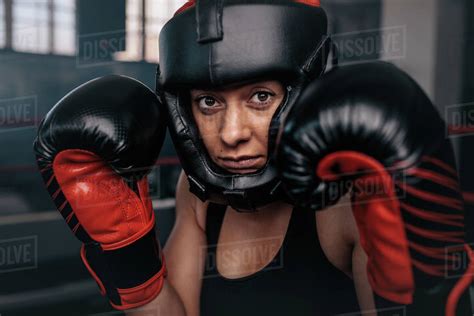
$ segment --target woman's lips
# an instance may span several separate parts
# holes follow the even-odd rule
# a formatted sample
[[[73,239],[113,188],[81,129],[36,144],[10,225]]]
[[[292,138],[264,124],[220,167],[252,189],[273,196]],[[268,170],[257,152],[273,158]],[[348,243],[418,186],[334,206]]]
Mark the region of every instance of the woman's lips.
[[[259,169],[261,165],[261,161],[263,157],[259,156],[252,157],[246,156],[244,157],[232,158],[228,157],[230,158],[223,157],[225,158],[219,158],[222,167],[229,169],[238,170]]]

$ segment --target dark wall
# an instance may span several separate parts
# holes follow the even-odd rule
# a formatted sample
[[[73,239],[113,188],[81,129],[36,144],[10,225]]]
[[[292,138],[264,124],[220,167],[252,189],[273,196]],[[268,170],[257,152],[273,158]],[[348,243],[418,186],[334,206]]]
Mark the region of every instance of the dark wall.
[[[379,51],[375,49],[378,44],[376,40],[380,39],[381,9],[382,4],[380,0],[322,0],[321,5],[327,12],[329,23],[329,31],[338,49],[339,63],[347,63],[358,62],[364,60],[376,60],[379,56]]]
[[[471,194],[474,194],[474,135],[466,135],[459,138],[460,149],[459,162],[462,185],[463,192],[470,193],[467,197],[466,202],[467,227],[470,241],[474,244],[474,199]],[[464,109],[474,114],[474,89],[474,5],[474,1],[470,0],[465,0],[465,21],[466,21],[464,37],[464,56],[463,61],[464,67],[463,80],[462,103],[472,103]],[[474,128],[474,121],[471,120],[465,123]]]
[[[101,50],[103,60],[113,61],[113,53],[126,50],[126,0],[76,0],[76,8],[78,43],[78,56],[87,57]],[[102,43],[107,43],[106,49],[101,49],[101,42],[94,40],[100,37]]]

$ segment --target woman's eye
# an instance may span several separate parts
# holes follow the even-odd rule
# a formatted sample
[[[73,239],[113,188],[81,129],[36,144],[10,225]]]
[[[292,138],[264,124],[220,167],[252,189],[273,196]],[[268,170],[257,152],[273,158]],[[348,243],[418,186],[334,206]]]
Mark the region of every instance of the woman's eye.
[[[216,101],[213,97],[207,96],[206,96],[199,99],[199,106],[203,108],[215,107],[213,106],[215,106],[217,102]]]
[[[255,93],[252,97],[251,102],[256,103],[265,103],[269,102],[269,101],[273,95],[271,93],[263,91],[262,91]]]

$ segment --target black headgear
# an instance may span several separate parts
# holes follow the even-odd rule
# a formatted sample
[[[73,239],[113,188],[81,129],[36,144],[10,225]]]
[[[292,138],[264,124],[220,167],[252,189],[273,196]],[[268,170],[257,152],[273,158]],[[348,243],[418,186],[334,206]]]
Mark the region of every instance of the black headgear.
[[[324,72],[331,41],[327,35],[327,18],[323,9],[287,0],[215,0],[209,1],[198,0],[196,5],[173,17],[161,30],[159,44],[160,62],[157,79],[157,91],[169,113],[169,129],[183,168],[189,180],[191,192],[204,201],[208,200],[218,203],[227,204],[240,211],[253,211],[257,208],[277,200],[288,200],[277,175],[273,154],[280,121],[289,110],[308,81],[320,76]],[[269,134],[269,158],[265,167],[253,174],[231,174],[212,162],[200,138],[190,107],[190,89],[203,88],[213,88],[260,79],[278,80],[287,86],[287,95],[272,119]]]

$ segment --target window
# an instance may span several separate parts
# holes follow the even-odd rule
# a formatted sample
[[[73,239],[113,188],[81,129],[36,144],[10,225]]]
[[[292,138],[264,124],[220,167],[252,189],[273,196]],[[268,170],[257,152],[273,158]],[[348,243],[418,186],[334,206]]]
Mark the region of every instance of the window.
[[[76,55],[76,33],[75,0],[0,0],[0,48],[10,48],[16,51],[45,54]],[[158,62],[158,43],[159,33],[164,24],[169,20],[177,9],[184,4],[186,0],[127,0],[126,7],[127,50],[116,54],[116,59],[123,61],[135,61],[144,60],[154,63]],[[6,33],[5,8],[7,8],[7,1],[11,6],[12,15],[11,26],[12,32],[11,36],[12,40],[11,47],[6,47]],[[143,20],[142,7],[145,3],[145,20]]]
[[[147,29],[146,40],[146,49],[145,59],[151,62],[158,62],[158,46],[159,34],[161,30],[164,25],[173,15],[176,10],[184,4],[184,1],[168,0],[147,0],[146,29]]]
[[[27,0],[23,1],[13,1],[13,27],[12,48],[17,51],[28,52],[46,53],[49,51],[48,42],[50,35],[48,31],[48,0]]]
[[[0,47],[5,48],[10,48],[19,52],[44,53],[74,55],[75,51],[75,0],[0,0],[0,21],[2,21],[0,28]],[[11,21],[6,20],[6,10],[11,13]],[[11,34],[7,34],[7,23],[10,23]],[[7,37],[11,39],[11,43],[7,43]]]
[[[68,55],[75,55],[76,46],[75,39],[76,35],[75,28],[75,0],[62,0],[58,1],[56,0],[54,7],[54,37],[55,37],[53,50],[55,54]]]
[[[185,0],[127,0],[127,50],[116,55],[117,59],[122,60],[145,60],[154,63],[158,62],[158,45],[159,33],[164,25],[173,15],[175,11],[185,3]],[[142,7],[143,1],[145,4],[145,33],[142,29],[143,22]],[[145,41],[143,44],[143,35],[145,35]],[[142,51],[144,47],[145,52]]]
[[[0,0],[0,48],[4,48],[5,44],[5,22],[4,5],[3,0]]]

